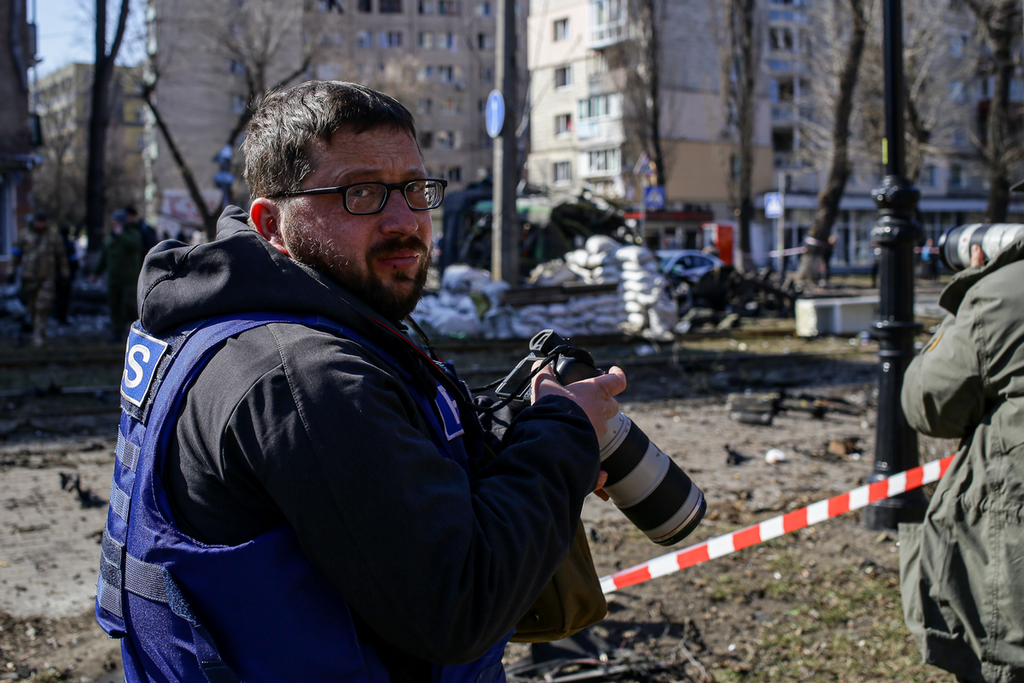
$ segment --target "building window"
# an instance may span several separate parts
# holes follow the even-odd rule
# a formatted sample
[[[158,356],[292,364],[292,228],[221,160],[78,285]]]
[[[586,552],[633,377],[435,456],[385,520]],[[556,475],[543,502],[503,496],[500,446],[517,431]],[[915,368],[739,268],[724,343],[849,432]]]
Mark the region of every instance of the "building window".
[[[461,2],[458,0],[439,0],[438,5],[438,14],[443,15],[459,15],[461,12]]]
[[[247,100],[244,96],[236,95],[232,101],[232,113],[237,114],[241,114],[246,110],[247,104]]]
[[[618,149],[601,150],[593,151],[587,153],[588,167],[592,173],[597,172],[604,172],[608,174],[612,174],[618,172],[619,168],[619,153]]]
[[[740,158],[738,154],[730,154],[730,176],[732,180],[737,180],[740,176],[741,167]]]
[[[229,72],[234,75],[244,75],[245,71],[245,65],[240,61],[235,59],[231,59],[229,63]]]
[[[357,47],[364,48],[372,47],[373,39],[371,31],[359,31],[357,35],[357,42],[356,40]]]
[[[425,49],[429,49],[433,47],[433,34],[430,32],[419,32],[418,37],[418,47]]]
[[[418,75],[418,80],[422,82],[423,81],[429,81],[433,80],[434,74],[434,67],[429,65],[421,68],[421,69]]]
[[[431,149],[433,142],[433,133],[430,131],[419,131],[419,145],[421,149]]]
[[[454,51],[456,50],[456,34],[449,32],[447,33],[438,33],[436,44],[438,49],[448,49]]]
[[[922,188],[933,188],[937,186],[937,167],[933,164],[925,164],[921,169],[919,177],[918,186]]]
[[[794,151],[795,139],[794,130],[791,128],[778,128],[772,130],[772,147],[774,152],[787,153]]]
[[[328,12],[335,11],[341,14],[343,11],[341,0],[317,0],[316,5],[317,10],[321,12]]]
[[[792,53],[797,51],[797,41],[795,29],[788,27],[771,27],[769,30],[769,45],[772,50]]]
[[[607,95],[594,95],[587,99],[580,100],[579,105],[579,115],[581,120],[585,119],[605,117],[611,115],[611,96]]]
[[[360,12],[367,13],[372,12],[372,0],[357,0],[357,8]]]
[[[402,46],[402,31],[383,31],[379,33],[379,46],[382,48],[398,48]]]
[[[965,185],[965,181],[962,167],[958,164],[954,164],[950,166],[949,173],[949,187],[953,189],[962,189]]]
[[[492,67],[482,67],[480,71],[480,77],[482,83],[492,83],[494,80],[494,71]]]
[[[557,67],[554,74],[555,82],[555,87],[559,88],[571,86],[572,82],[571,77],[571,66]]]
[[[458,132],[454,131],[438,131],[435,136],[436,147],[440,149],[458,149],[460,136]]]
[[[461,166],[454,165],[452,166],[445,166],[443,172],[444,178],[452,182],[461,182]]]
[[[402,13],[402,0],[379,0],[379,12],[383,14],[388,13]]]
[[[555,183],[562,183],[571,182],[572,178],[571,173],[571,164],[567,161],[553,163],[553,179]]]
[[[490,17],[492,14],[492,7],[490,2],[486,1],[482,2],[477,2],[475,12],[477,17]]]
[[[434,4],[432,0],[418,0],[418,13],[421,15],[429,15],[434,13]]]
[[[479,50],[495,50],[495,36],[488,34],[480,33],[478,36],[477,46]]]
[[[448,83],[454,82],[456,74],[456,69],[452,66],[439,66],[437,69],[438,77],[441,82]]]
[[[425,114],[427,115],[432,114],[432,110],[433,102],[431,98],[423,98],[419,100],[417,107],[417,114]]]
[[[553,37],[554,41],[559,41],[566,40],[569,35],[569,22],[568,18],[563,18],[554,21],[553,28]]]
[[[448,99],[446,100],[442,100],[439,104],[439,113],[442,115],[452,116],[461,113],[461,101],[454,99]]]
[[[555,132],[556,136],[562,136],[570,134],[572,130],[571,118],[571,114],[566,113],[555,116]]]

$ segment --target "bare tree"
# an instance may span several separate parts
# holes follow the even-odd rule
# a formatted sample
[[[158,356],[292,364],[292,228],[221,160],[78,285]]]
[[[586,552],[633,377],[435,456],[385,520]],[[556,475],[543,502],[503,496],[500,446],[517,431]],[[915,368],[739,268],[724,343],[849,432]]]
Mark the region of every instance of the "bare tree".
[[[105,0],[96,1],[95,59],[89,128],[88,153],[86,180],[86,218],[90,252],[97,252],[100,248],[104,230],[105,200],[105,156],[107,131],[110,119],[110,93],[114,72],[115,61],[123,40],[129,12],[129,0],[122,0],[114,37],[108,53],[107,48],[107,16]]]
[[[183,21],[193,30],[202,31],[208,38],[209,51],[217,58],[214,63],[231,63],[244,82],[244,98],[246,103],[225,136],[224,145],[229,149],[235,148],[255,109],[267,92],[285,87],[306,73],[313,58],[316,36],[307,36],[296,62],[287,73],[285,46],[288,39],[301,34],[302,4],[272,0],[254,0],[244,3],[232,3],[226,14],[223,7],[205,8]],[[160,108],[157,93],[162,72],[175,55],[150,54],[147,74],[139,89],[139,94],[146,103],[180,173],[188,192],[202,219],[204,235],[207,240],[214,240],[219,212],[208,207],[195,174]],[[224,203],[234,201],[230,187],[221,195]],[[270,81],[271,75],[285,73],[278,80]]]
[[[641,152],[649,155],[653,163],[653,185],[665,185],[665,155],[661,132],[661,118],[663,107],[660,78],[661,62],[661,49],[656,0],[630,0],[628,7],[629,15],[632,19],[632,34],[630,39],[619,44],[614,50],[616,67],[620,68],[624,76],[623,121],[627,142],[636,149],[631,150],[637,157]]]
[[[1021,159],[1021,143],[1019,129],[1011,134],[1009,96],[1010,85],[1016,66],[1015,55],[1019,53],[1022,11],[1020,0],[965,0],[965,4],[977,18],[979,30],[987,45],[989,54],[981,66],[981,76],[985,78],[992,76],[993,84],[985,120],[985,136],[982,153],[988,168],[989,193],[985,216],[986,222],[1005,222],[1010,198],[1011,174]]]
[[[916,183],[927,159],[938,157],[955,150],[948,144],[955,130],[969,128],[974,114],[974,109],[955,106],[955,94],[951,103],[951,92],[974,77],[976,56],[966,32],[973,23],[966,15],[960,18],[951,13],[946,0],[904,0],[905,37],[903,53],[906,88],[905,97],[905,151],[906,177]],[[875,21],[868,21],[874,30],[870,30],[862,66],[854,117],[859,121],[856,137],[851,140],[851,155],[863,162],[879,165],[878,153],[884,136],[884,79],[880,28]],[[958,24],[965,31],[963,35],[957,33]]]
[[[854,105],[854,95],[866,40],[868,19],[864,0],[832,0],[836,10],[840,4],[848,10],[847,21],[838,23],[849,27],[845,40],[839,36],[830,37],[830,42],[845,42],[845,54],[834,84],[834,90],[837,94],[832,114],[831,157],[828,178],[824,186],[818,194],[818,206],[807,240],[807,249],[801,258],[796,274],[796,280],[805,282],[815,280],[821,267],[828,266],[825,262],[831,252],[830,245],[831,232],[842,196],[851,171],[848,149],[850,134],[850,120]]]
[[[59,224],[77,223],[85,217],[74,213],[74,208],[82,205],[76,198],[84,195],[84,180],[85,160],[79,143],[82,121],[76,120],[74,107],[63,107],[54,111],[48,101],[40,100],[40,109],[44,145],[41,151],[44,161],[33,173],[33,190],[37,203]]]
[[[743,272],[753,269],[750,229],[753,212],[753,175],[757,77],[760,70],[761,45],[759,35],[761,22],[758,15],[757,0],[727,0],[725,23],[727,38],[721,52],[721,87],[728,129],[735,135],[736,144],[735,163],[730,158],[729,171],[733,210],[737,220],[738,231],[737,240],[740,256],[737,269]]]

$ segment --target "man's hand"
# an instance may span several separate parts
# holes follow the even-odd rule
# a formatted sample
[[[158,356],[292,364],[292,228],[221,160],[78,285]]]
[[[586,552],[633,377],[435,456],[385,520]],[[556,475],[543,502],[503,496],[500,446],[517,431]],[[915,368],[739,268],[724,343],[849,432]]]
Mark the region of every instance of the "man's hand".
[[[607,374],[575,382],[566,386],[560,384],[551,367],[547,366],[532,379],[532,393],[534,402],[547,395],[556,395],[565,396],[576,402],[587,413],[599,439],[607,431],[607,421],[618,413],[618,403],[613,397],[621,393],[626,387],[625,373],[619,367],[612,367]]]
[[[971,246],[970,263],[970,267],[982,267],[985,263],[985,255],[980,245],[975,244]]]

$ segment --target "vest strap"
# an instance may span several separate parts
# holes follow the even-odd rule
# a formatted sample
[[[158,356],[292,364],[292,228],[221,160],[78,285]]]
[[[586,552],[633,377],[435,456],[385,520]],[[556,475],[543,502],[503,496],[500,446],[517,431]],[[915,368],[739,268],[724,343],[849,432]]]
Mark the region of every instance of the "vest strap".
[[[137,446],[126,439],[123,434],[119,431],[115,451],[118,462],[134,472],[141,449]]]

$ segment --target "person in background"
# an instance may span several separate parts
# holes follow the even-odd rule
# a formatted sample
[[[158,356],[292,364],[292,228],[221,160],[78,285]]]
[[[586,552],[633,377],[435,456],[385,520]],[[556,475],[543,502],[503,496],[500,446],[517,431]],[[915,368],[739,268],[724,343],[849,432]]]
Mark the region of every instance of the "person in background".
[[[123,210],[126,218],[126,226],[134,226],[139,232],[142,238],[141,254],[144,260],[146,254],[157,244],[159,240],[155,230],[141,217],[133,205],[126,205]]]
[[[987,262],[980,246],[972,246],[970,267],[956,274],[940,295],[939,304],[949,312],[927,345],[911,362],[904,377],[900,402],[909,424],[922,433],[937,437],[961,439],[959,449],[931,498],[922,524],[899,524],[901,588],[905,620],[920,649],[925,662],[955,674],[958,682],[993,683],[1024,681],[1024,417],[1024,235]]]
[[[69,280],[70,274],[64,245],[57,231],[48,225],[46,213],[39,211],[30,217],[28,228],[20,232],[12,251],[11,273],[9,277],[12,282],[17,269],[21,267],[21,297],[31,319],[32,346],[37,347],[45,346],[48,321],[55,297],[58,279]]]
[[[67,277],[58,276],[56,284],[56,290],[53,308],[53,315],[60,324],[68,324],[68,315],[73,281],[77,273],[79,264],[76,242],[71,238],[71,229],[70,225],[63,225],[59,231],[69,268]]]
[[[127,334],[128,327],[137,318],[137,300],[136,289],[143,258],[142,245],[142,235],[139,231],[137,224],[128,224],[127,215],[122,209],[113,213],[110,219],[110,230],[104,241],[102,251],[93,273],[94,278],[106,272],[111,325],[111,341],[117,343],[123,342]]]

